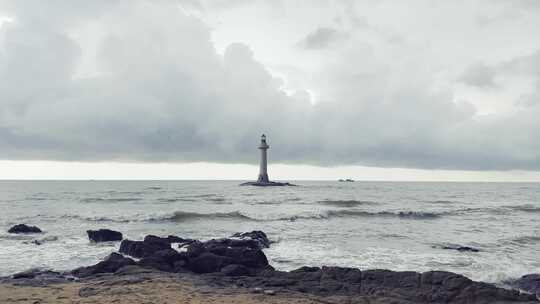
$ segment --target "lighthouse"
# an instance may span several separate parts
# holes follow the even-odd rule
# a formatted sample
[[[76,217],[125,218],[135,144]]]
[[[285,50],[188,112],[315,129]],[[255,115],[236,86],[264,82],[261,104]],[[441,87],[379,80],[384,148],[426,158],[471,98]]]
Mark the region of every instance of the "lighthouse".
[[[259,173],[258,178],[256,182],[245,182],[240,185],[245,186],[294,186],[296,185],[286,182],[278,182],[270,181],[268,177],[267,168],[267,150],[270,148],[266,141],[266,135],[262,134],[260,143],[258,147],[260,151],[260,156]]]
[[[267,172],[267,151],[269,148],[269,146],[266,141],[266,137],[263,133],[261,137],[261,142],[258,148],[261,152],[260,161],[259,175],[257,181],[257,182],[262,183],[269,183],[269,180]]]

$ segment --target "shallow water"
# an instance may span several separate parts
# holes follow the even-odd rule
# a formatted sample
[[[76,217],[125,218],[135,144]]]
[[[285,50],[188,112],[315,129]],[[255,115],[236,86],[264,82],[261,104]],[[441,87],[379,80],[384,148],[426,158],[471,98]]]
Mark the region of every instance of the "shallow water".
[[[171,235],[203,239],[228,236],[237,231],[263,230],[276,242],[266,252],[272,265],[279,269],[289,270],[304,265],[330,265],[422,271],[434,269],[461,273],[477,280],[496,282],[534,272],[540,272],[540,183],[422,183],[400,182],[298,182],[299,187],[241,187],[235,181],[3,181],[0,185],[0,275],[5,275],[33,267],[47,267],[64,270],[95,263],[117,248],[118,244],[91,244],[85,233],[86,229],[108,228],[122,231],[127,238],[140,239],[146,234]],[[7,228],[18,223],[37,225],[46,232],[42,235],[23,236],[6,234]],[[451,244],[471,246],[482,250],[478,253],[440,249]],[[29,242],[44,238],[43,245],[38,246]]]

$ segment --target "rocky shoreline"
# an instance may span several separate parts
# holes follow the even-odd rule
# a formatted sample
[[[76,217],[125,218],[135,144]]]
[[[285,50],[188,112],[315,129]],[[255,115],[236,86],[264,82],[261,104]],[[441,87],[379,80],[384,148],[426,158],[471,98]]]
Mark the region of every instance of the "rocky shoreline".
[[[271,242],[262,230],[243,233],[237,233],[229,237],[202,241],[173,236],[163,237],[148,235],[142,240],[122,239],[118,253],[113,253],[101,262],[91,266],[78,268],[65,273],[43,270],[32,270],[0,279],[0,302],[2,298],[2,290],[10,286],[17,288],[51,288],[58,285],[69,290],[77,285],[78,291],[77,297],[87,298],[100,294],[94,286],[99,281],[98,286],[116,286],[144,284],[164,280],[169,284],[184,283],[241,295],[255,294],[276,299],[280,297],[308,298],[312,301],[335,298],[341,299],[338,303],[537,303],[536,292],[540,291],[540,275],[528,275],[508,284],[522,290],[501,288],[491,284],[473,281],[459,274],[441,271],[415,272],[411,271],[369,270],[341,267],[304,267],[288,272],[275,270],[269,263],[263,250],[271,246]],[[87,232],[93,242],[120,240],[122,233],[104,229]],[[252,298],[249,303],[257,303]]]

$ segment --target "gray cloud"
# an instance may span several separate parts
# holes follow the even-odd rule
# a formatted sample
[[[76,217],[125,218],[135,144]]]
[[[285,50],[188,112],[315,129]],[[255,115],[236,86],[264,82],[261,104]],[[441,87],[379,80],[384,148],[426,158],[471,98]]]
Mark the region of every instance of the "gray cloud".
[[[452,90],[433,91],[430,78],[414,73],[416,60],[398,72],[392,70],[394,63],[380,63],[374,50],[368,43],[358,44],[348,52],[341,53],[332,66],[314,77],[322,92],[320,102],[312,104],[307,93],[301,90],[291,95],[282,92],[283,80],[275,77],[257,60],[249,46],[240,42],[229,45],[221,56],[214,48],[208,26],[199,19],[184,15],[174,2],[128,1],[103,9],[106,5],[90,9],[72,6],[45,11],[54,22],[51,26],[42,26],[40,12],[26,6],[25,2],[13,2],[4,9],[15,17],[15,22],[2,27],[0,35],[0,159],[23,159],[149,161],[203,161],[253,163],[257,161],[256,146],[260,132],[269,134],[271,161],[325,165],[361,164],[365,165],[457,169],[540,169],[540,143],[535,139],[540,130],[540,107],[533,105],[509,116],[477,118],[472,104],[453,102]],[[329,46],[341,34],[335,30],[321,28],[305,38],[306,47],[317,48]],[[96,71],[83,76],[76,74],[87,51],[80,38],[97,40],[94,57]],[[77,32],[78,28],[91,28],[96,25],[96,30]],[[482,76],[473,79],[477,84],[487,81]]]
[[[334,28],[328,27],[320,27],[313,32],[308,34],[300,41],[298,43],[299,46],[308,49],[323,49],[329,47],[338,42],[347,38],[347,33],[338,30]]]
[[[494,79],[496,74],[496,70],[481,63],[477,63],[468,67],[460,77],[459,80],[464,83],[468,85],[483,88],[496,88],[497,86]]]

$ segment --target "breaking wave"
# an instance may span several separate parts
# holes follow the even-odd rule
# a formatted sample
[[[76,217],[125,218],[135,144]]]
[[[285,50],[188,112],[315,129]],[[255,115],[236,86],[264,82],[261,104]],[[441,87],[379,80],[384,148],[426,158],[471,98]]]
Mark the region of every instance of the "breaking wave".
[[[324,200],[318,202],[321,204],[332,206],[342,207],[349,208],[364,205],[375,205],[379,203],[377,203],[372,201],[352,200]]]
[[[167,215],[148,219],[148,221],[183,221],[207,219],[225,219],[251,221],[259,221],[263,222],[276,221],[294,221],[303,219],[308,220],[324,220],[333,218],[356,217],[393,217],[407,219],[434,219],[440,217],[441,214],[426,212],[415,212],[411,211],[393,212],[381,211],[383,212],[372,212],[357,210],[331,210],[315,214],[303,214],[287,216],[272,217],[260,218],[247,215],[239,211],[208,213],[202,213],[178,211],[171,215]]]
[[[353,216],[368,217],[372,216],[385,217],[396,217],[400,218],[421,219],[432,219],[441,217],[444,214],[435,213],[431,212],[411,211],[406,211],[392,212],[388,211],[374,212],[361,211],[351,210],[342,210],[338,211],[328,211],[329,216],[337,216],[341,217],[346,216]]]
[[[86,217],[78,215],[64,215],[60,218],[67,219],[73,219],[92,222],[110,222],[121,223],[125,223],[133,221],[137,221],[137,219],[116,218],[102,217]]]
[[[156,218],[149,219],[149,221],[183,221],[199,219],[230,219],[251,220],[256,220],[237,211],[230,212],[224,213],[202,213],[190,212],[176,211],[173,215]]]
[[[137,222],[157,222],[166,221],[181,222],[193,220],[216,220],[221,219],[230,220],[253,221],[263,222],[280,221],[313,220],[326,220],[336,218],[353,218],[357,217],[374,218],[392,218],[412,220],[433,220],[448,215],[457,215],[467,210],[458,210],[451,212],[443,212],[405,211],[380,211],[376,212],[352,209],[337,209],[335,210],[329,210],[316,213],[297,214],[288,216],[280,215],[259,216],[248,215],[240,211],[222,212],[204,213],[181,211],[177,211],[171,214],[161,215],[162,216],[136,214],[129,217],[110,217],[100,216],[88,217],[77,215],[65,215],[61,218],[80,220],[94,222],[114,222],[118,223]]]
[[[280,220],[285,220],[294,221],[300,219],[328,219],[333,218],[356,217],[391,217],[409,219],[432,219],[439,218],[442,214],[433,213],[429,212],[405,211],[397,212],[383,211],[379,212],[373,212],[358,210],[330,210],[319,214],[307,215],[298,215],[287,217],[280,218]]]

